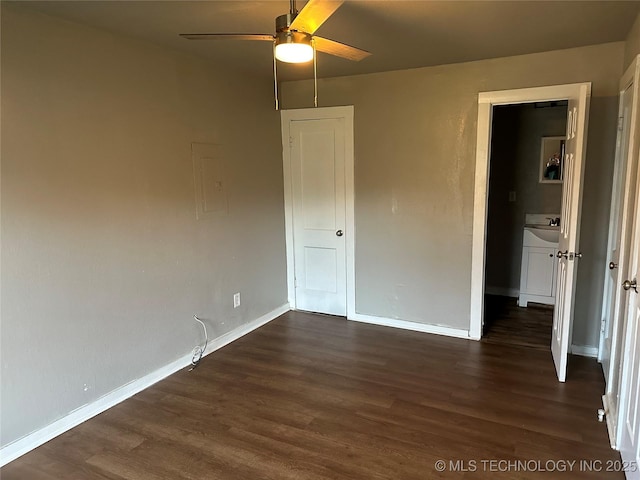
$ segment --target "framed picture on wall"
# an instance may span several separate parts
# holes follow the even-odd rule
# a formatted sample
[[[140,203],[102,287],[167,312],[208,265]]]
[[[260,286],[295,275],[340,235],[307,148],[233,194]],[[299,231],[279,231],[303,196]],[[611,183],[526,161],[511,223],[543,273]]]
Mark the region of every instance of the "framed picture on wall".
[[[562,183],[563,179],[563,170],[565,150],[565,136],[554,136],[552,137],[542,137],[541,142],[540,168],[539,183]]]

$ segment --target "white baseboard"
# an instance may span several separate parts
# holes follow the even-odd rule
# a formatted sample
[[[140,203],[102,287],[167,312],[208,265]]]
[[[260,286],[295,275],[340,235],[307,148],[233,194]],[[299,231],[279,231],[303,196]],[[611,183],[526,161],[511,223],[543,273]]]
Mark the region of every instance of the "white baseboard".
[[[502,296],[514,298],[518,298],[519,294],[519,289],[503,287],[485,286],[485,294]]]
[[[577,345],[571,345],[571,354],[588,357],[597,358],[598,353],[598,349],[597,347]]]
[[[453,337],[469,339],[469,330],[458,329],[446,326],[426,324],[402,320],[386,318],[356,313],[348,318],[348,320],[396,328]]]
[[[62,418],[28,435],[5,446],[0,449],[0,467],[5,465],[48,441],[140,392],[177,371],[191,365],[192,353],[188,353],[182,357],[140,378],[118,388],[89,404],[83,406],[71,412]],[[271,321],[290,310],[289,304],[284,304],[274,310],[211,341],[203,355],[208,355]]]

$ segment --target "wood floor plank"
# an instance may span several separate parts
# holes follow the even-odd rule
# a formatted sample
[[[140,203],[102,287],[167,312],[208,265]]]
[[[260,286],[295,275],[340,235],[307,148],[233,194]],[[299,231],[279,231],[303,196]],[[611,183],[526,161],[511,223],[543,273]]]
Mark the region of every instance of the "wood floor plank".
[[[624,479],[620,472],[569,471],[549,473],[530,468],[495,471],[481,461],[550,462],[620,459],[618,454],[609,448],[606,426],[595,419],[604,385],[600,366],[592,359],[571,357],[567,384],[558,384],[550,354],[540,343],[541,333],[521,341],[515,323],[498,328],[499,334],[482,343],[346,321],[342,318],[298,312],[290,312],[205,358],[195,371],[181,371],[7,465],[0,470],[2,480],[98,479],[103,480],[211,479],[380,480],[448,478],[491,479],[579,478],[592,479]],[[522,320],[532,332],[536,321],[549,312],[534,312],[534,319]],[[493,308],[508,320],[513,316],[513,308]],[[435,468],[438,460],[447,462],[443,472]]]
[[[553,306],[529,303],[527,307],[519,307],[515,298],[492,295],[485,295],[485,330],[483,338],[483,342],[524,346],[544,350],[549,350],[551,344],[553,317]]]

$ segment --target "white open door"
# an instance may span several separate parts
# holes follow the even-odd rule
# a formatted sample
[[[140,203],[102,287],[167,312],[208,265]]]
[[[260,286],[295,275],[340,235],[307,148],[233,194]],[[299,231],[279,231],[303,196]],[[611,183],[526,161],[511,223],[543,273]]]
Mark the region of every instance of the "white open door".
[[[624,257],[628,249],[631,217],[628,213],[625,196],[625,178],[629,158],[629,146],[632,108],[635,88],[633,84],[621,92],[616,153],[616,161],[610,213],[610,224],[607,257],[608,263],[605,275],[605,286],[603,298],[603,319],[599,359],[602,364],[605,379],[608,383],[611,378],[610,366],[616,356],[612,346],[615,341],[615,324],[620,312],[620,262],[624,265],[626,261]]]
[[[634,214],[634,201],[636,194],[636,175],[638,164],[638,156],[632,153],[637,150],[638,143],[639,71],[640,64],[635,60],[621,80],[618,132],[608,240],[607,261],[603,299],[602,324],[599,353],[599,360],[602,364],[606,385],[603,403],[606,413],[607,426],[612,447],[618,448],[617,424],[619,409],[623,337],[626,311],[625,307],[627,296],[621,285],[629,273],[629,264]]]
[[[282,111],[282,116],[285,177],[285,208],[287,212],[287,243],[288,267],[290,302],[295,309],[343,316],[347,315],[349,248],[353,241],[352,212],[352,171],[353,167],[352,130],[352,107],[334,107],[323,109]]]
[[[623,286],[625,293],[625,329],[622,368],[619,427],[620,433],[620,450],[624,466],[630,466],[626,472],[628,480],[640,480],[640,327],[640,296],[638,282],[640,275],[640,189],[636,189],[633,235],[631,240],[630,259],[628,271],[629,277],[624,281]],[[636,186],[640,181],[640,175],[634,175]],[[634,149],[634,156],[639,152]]]
[[[567,363],[572,331],[573,309],[575,294],[577,263],[581,255],[578,250],[582,196],[583,177],[587,135],[587,120],[590,95],[590,84],[584,84],[579,87],[579,94],[568,98],[568,112],[565,154],[563,169],[563,192],[560,234],[558,252],[558,272],[551,347],[554,362],[559,381],[564,382],[566,378]]]
[[[494,106],[568,99],[568,112],[565,170],[564,174],[560,248],[566,257],[558,258],[558,277],[556,281],[556,303],[552,344],[553,355],[560,382],[566,379],[567,358],[571,337],[571,327],[575,289],[575,271],[581,208],[584,157],[586,148],[587,118],[591,87],[591,83],[577,83],[501,91],[481,92],[478,97],[478,118],[472,247],[470,333],[471,338],[480,339],[482,334],[484,307],[484,285],[486,238],[486,228],[492,112]]]

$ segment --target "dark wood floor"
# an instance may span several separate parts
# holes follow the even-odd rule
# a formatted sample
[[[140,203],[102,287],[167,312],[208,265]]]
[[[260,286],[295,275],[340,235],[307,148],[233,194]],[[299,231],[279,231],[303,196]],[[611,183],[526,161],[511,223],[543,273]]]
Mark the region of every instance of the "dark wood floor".
[[[529,470],[554,465],[547,461],[572,460],[606,461],[620,459],[609,447],[605,425],[595,418],[604,384],[599,366],[592,359],[572,358],[568,383],[558,384],[549,353],[538,349],[463,340],[356,323],[339,318],[291,312],[205,358],[195,372],[182,371],[66,433],[6,466],[1,472],[2,480],[101,479],[311,479],[358,479],[523,478],[625,478],[620,473],[582,472],[576,463],[572,472],[546,473],[482,462],[525,460]],[[451,463],[465,469],[476,472],[451,472]],[[445,472],[436,471],[437,460],[445,460]],[[502,466],[510,472],[494,472]]]
[[[553,316],[553,307],[551,306],[529,303],[528,307],[519,307],[515,298],[491,295],[485,295],[485,325],[483,336],[483,342],[507,345],[522,346],[550,351]]]

